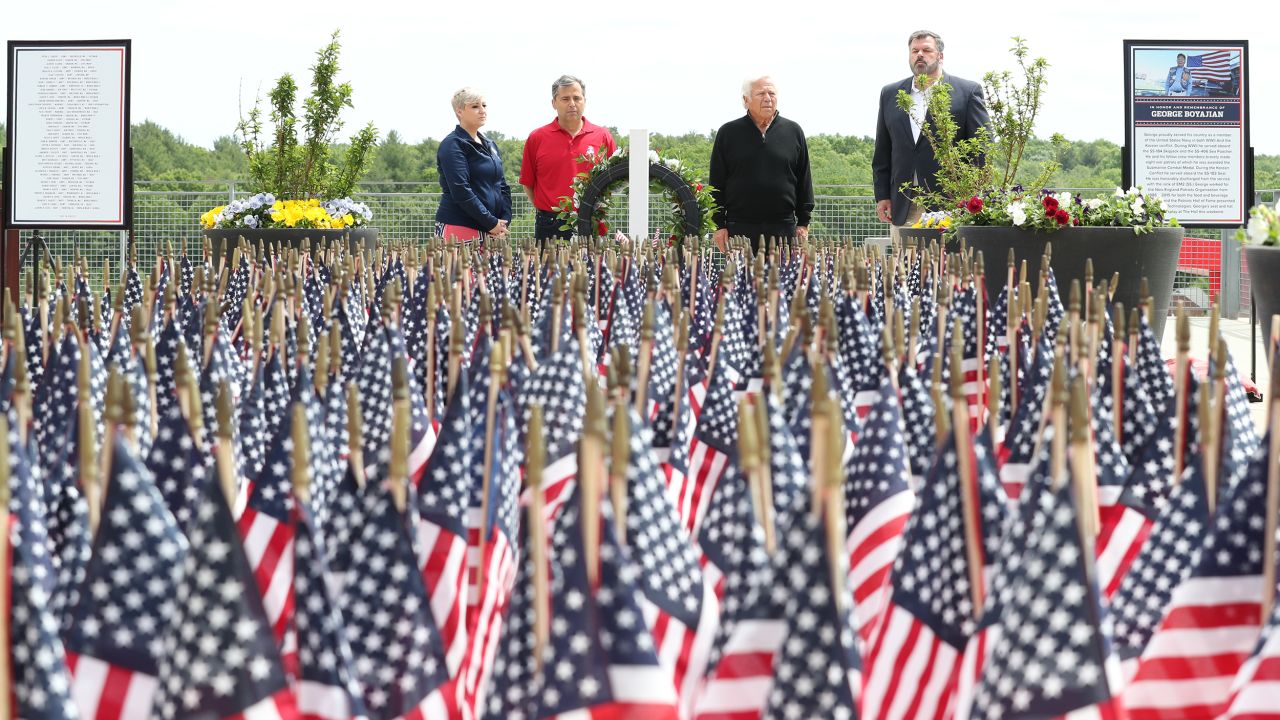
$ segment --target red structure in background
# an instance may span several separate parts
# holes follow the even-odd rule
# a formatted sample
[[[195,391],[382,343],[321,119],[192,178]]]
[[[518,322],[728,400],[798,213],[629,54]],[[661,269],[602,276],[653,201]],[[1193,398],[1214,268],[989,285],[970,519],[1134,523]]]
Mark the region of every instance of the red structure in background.
[[[1178,261],[1177,271],[1183,273],[1207,278],[1209,283],[1209,298],[1220,298],[1222,283],[1221,258],[1221,239],[1194,238],[1189,236],[1183,240]]]

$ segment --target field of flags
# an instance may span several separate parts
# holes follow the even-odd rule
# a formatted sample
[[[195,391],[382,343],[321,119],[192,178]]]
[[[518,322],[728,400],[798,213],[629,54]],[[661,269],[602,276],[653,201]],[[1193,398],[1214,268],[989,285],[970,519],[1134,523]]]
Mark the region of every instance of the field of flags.
[[[1074,718],[1280,718],[1280,605],[1277,598],[1280,412],[1275,383],[1260,438],[1215,321],[1209,348],[1190,348],[1187,318],[1177,318],[1178,356],[1166,364],[1145,306],[1122,308],[1088,270],[1063,298],[1049,264],[1000,267],[1005,290],[987,298],[983,277],[1000,259],[930,247],[874,249],[822,242],[715,253],[616,241],[528,244],[281,248],[243,243],[225,256],[170,248],[150,267],[126,266],[117,285],[96,288],[83,261],[57,265],[4,313],[0,365],[0,640],[0,718],[113,720],[133,718],[639,720]]]

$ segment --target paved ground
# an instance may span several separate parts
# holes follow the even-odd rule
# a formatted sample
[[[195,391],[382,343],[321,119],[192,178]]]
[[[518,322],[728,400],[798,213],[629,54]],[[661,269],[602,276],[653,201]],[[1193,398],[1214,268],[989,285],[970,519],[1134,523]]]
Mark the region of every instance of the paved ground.
[[[1227,344],[1238,370],[1247,378],[1250,374],[1250,353],[1255,341],[1251,339],[1249,319],[1245,318],[1238,320],[1221,320],[1220,331]],[[1208,318],[1191,318],[1191,357],[1204,360],[1208,355]],[[1263,345],[1259,341],[1257,354],[1256,383],[1265,396],[1269,388],[1269,370],[1263,352]],[[1171,316],[1166,324],[1162,345],[1163,356],[1167,359],[1176,357],[1176,322]],[[1267,402],[1250,404],[1253,416],[1261,434],[1265,420]],[[1259,326],[1258,331],[1260,338],[1266,331]]]

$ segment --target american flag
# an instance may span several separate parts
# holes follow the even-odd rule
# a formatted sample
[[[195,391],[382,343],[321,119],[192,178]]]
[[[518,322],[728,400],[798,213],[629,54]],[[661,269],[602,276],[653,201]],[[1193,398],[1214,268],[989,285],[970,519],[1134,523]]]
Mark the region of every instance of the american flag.
[[[288,687],[279,649],[263,607],[229,507],[218,482],[208,482],[188,532],[190,546],[180,584],[173,595],[174,609],[163,629],[163,651],[160,655],[157,693],[154,699],[154,715],[164,719],[199,715],[223,718],[292,718],[297,712],[293,695]]]
[[[347,632],[370,720],[433,720],[454,717],[458,711],[455,685],[450,682],[440,633],[432,615],[430,601],[419,567],[414,545],[412,521],[409,514],[398,511],[380,476],[384,463],[379,460],[378,469],[362,496],[364,521],[352,529],[350,558],[351,562],[343,587],[341,606],[346,612]]]
[[[330,585],[329,567],[310,512],[303,502],[294,506],[292,521],[295,527],[293,550],[295,571],[294,584],[296,605],[292,625],[297,639],[297,671],[294,686],[298,710],[304,720],[350,720],[367,716],[363,701],[363,693],[357,680],[353,655],[345,633],[345,626],[336,595]]]
[[[910,485],[910,476],[901,410],[895,390],[886,377],[879,390],[880,396],[865,420],[852,454],[844,464],[844,489],[850,581],[853,589],[857,626],[864,641],[870,641],[887,604],[890,587],[888,578],[892,565],[902,546],[902,534],[915,501]]]
[[[163,418],[169,409],[178,405],[176,390],[176,355],[182,342],[180,330],[173,318],[164,322],[159,331],[155,343],[157,379],[156,396],[156,406],[158,415]]]
[[[535,704],[540,694],[542,676],[537,667],[538,659],[533,651],[535,614],[533,555],[525,552],[516,561],[516,574],[513,592],[498,638],[490,675],[491,688],[487,689],[485,700],[477,705],[481,718],[509,718],[513,720],[532,720],[535,716]],[[519,523],[519,545],[526,548],[529,538],[527,523]]]
[[[478,494],[477,486],[483,467],[483,423],[478,431],[471,421],[469,384],[466,373],[462,373],[445,417],[436,450],[429,459],[419,487],[418,500],[419,521],[416,526],[418,565],[430,598],[430,608],[443,643],[447,668],[451,676],[457,673],[467,648],[468,632],[468,538],[467,515],[473,493]]]
[[[1139,459],[1133,464],[1130,476],[1118,500],[1117,509],[1105,517],[1099,538],[1097,571],[1101,591],[1108,598],[1114,597],[1145,545],[1175,481],[1175,445],[1182,442],[1184,450],[1184,480],[1186,468],[1195,467],[1198,472],[1202,463],[1198,442],[1199,430],[1199,383],[1192,372],[1186,375],[1186,427],[1180,442],[1175,417],[1169,416],[1149,419],[1145,444],[1137,450]],[[1132,406],[1140,418],[1145,411],[1140,403]]]
[[[737,436],[737,404],[735,398],[735,382],[730,373],[722,371],[727,366],[718,361],[703,410],[699,418],[689,451],[688,472],[683,475],[680,486],[669,489],[677,500],[677,507],[686,528],[696,535],[727,465],[731,463]]]
[[[852,600],[843,578],[833,580],[825,523],[811,512],[800,517],[786,535],[788,567],[779,569],[788,591],[786,635],[773,662],[773,684],[762,716],[769,718],[832,718],[836,720],[855,720],[861,695],[862,669],[850,605]]]
[[[690,706],[704,670],[719,611],[714,587],[706,583],[694,545],[666,491],[661,470],[651,448],[651,433],[633,410],[631,416],[630,458],[625,481],[628,493],[626,522],[628,547],[635,548],[634,558],[641,571],[636,582],[640,593],[639,602],[652,636],[659,663],[672,676],[682,707]]]
[[[485,527],[478,529],[478,546],[475,551],[479,558],[479,571],[484,575],[483,592],[469,618],[470,641],[463,661],[459,691],[468,709],[474,712],[485,706],[485,695],[503,624],[515,585],[520,551],[517,534],[519,523],[519,503],[521,476],[520,461],[514,406],[508,393],[501,391],[496,406],[487,516],[484,521]]]
[[[552,538],[551,637],[545,657],[544,681],[538,696],[536,717],[545,720],[568,720],[579,717],[612,718],[642,717],[657,720],[676,720],[676,688],[656,657],[652,635],[646,626],[635,583],[640,573],[629,552],[616,541],[609,503],[602,504],[600,517],[584,519],[579,487],[573,490]],[[584,522],[599,522],[601,540],[597,551],[600,568],[598,587],[591,587],[585,563]]]
[[[1158,628],[1146,646],[1125,697],[1132,719],[1217,717],[1229,702],[1231,682],[1252,652],[1262,630],[1261,604],[1264,588],[1262,563],[1265,544],[1276,540],[1265,536],[1269,432],[1255,453],[1243,478],[1223,491],[1217,513],[1189,577],[1176,587]]]
[[[174,596],[182,576],[188,544],[149,473],[131,447],[118,436],[113,441],[111,464],[103,507],[84,587],[64,635],[77,703],[86,717],[113,720],[149,716],[166,626],[174,610]]]
[[[37,484],[46,486],[45,506],[48,537],[57,577],[54,594],[50,599],[50,608],[65,629],[68,625],[70,608],[78,602],[91,552],[90,546],[92,539],[89,528],[88,505],[79,487],[78,453],[79,449],[78,418],[74,417],[66,435],[44,449],[46,460],[43,468],[35,468],[33,475]]]
[[[1187,56],[1187,67],[1195,70],[1194,77],[1201,79],[1222,83],[1230,82],[1233,70],[1238,71],[1240,64],[1240,54],[1235,51],[1219,50],[1196,55]]]
[[[1137,661],[1157,628],[1174,591],[1188,578],[1202,551],[1205,539],[1212,528],[1213,519],[1209,512],[1204,479],[1199,461],[1188,466],[1179,484],[1173,489],[1168,498],[1155,505],[1160,509],[1152,524],[1153,531],[1132,564],[1111,601],[1115,623],[1115,641],[1118,655],[1135,670]]]
[[[773,582],[773,567],[766,551],[763,528],[754,520],[751,500],[744,484],[737,479],[735,470],[730,470],[724,482],[735,489],[731,503],[723,496],[708,516],[707,528],[721,527],[721,540],[713,547],[704,547],[710,557],[714,553],[724,571],[722,606],[718,629],[708,660],[707,678],[695,701],[693,716],[697,720],[755,720],[765,706],[772,683],[773,659],[785,636],[785,588]]]
[[[363,451],[366,463],[372,461],[389,442],[391,430],[391,387],[390,376],[393,354],[390,340],[385,327],[379,323],[370,326],[363,345],[359,367],[352,376],[358,386],[364,425],[364,446]]]
[[[0,590],[9,595],[9,631],[10,677],[3,679],[13,692],[12,716],[37,720],[76,720],[80,715],[74,700],[57,618],[51,611],[49,600],[54,590],[54,573],[41,501],[36,494],[36,479],[30,474],[34,465],[18,435],[19,424],[15,412],[9,411],[9,436],[0,440],[9,444],[8,480],[10,493],[7,506],[0,506],[0,531],[8,536],[7,552],[0,556],[3,572],[0,576]]]
[[[535,404],[543,407],[547,445],[547,463],[544,469],[541,487],[548,519],[555,518],[574,483],[577,473],[576,445],[583,432],[583,416],[586,398],[586,390],[578,341],[572,336],[530,376],[525,380],[518,403],[521,430],[527,429]]]
[[[1000,465],[1000,475],[1010,501],[1018,500],[1028,479],[1034,453],[1040,434],[1040,426],[1054,361],[1052,339],[1045,333],[1041,338],[1034,357],[1024,371],[1019,381],[1019,402],[1014,412],[1002,445],[1004,456]]]
[[[286,638],[294,608],[294,525],[291,520],[296,500],[293,495],[291,480],[293,466],[292,413],[282,423],[267,452],[261,473],[251,485],[246,506],[237,521],[237,527],[269,621],[276,638],[285,646],[286,668],[293,665],[293,638]]]
[[[1252,655],[1244,663],[1231,686],[1231,702],[1225,713],[1221,716],[1223,720],[1275,720],[1280,717],[1280,705],[1276,701],[1277,693],[1280,689],[1280,603],[1275,603]]]
[[[898,374],[904,425],[914,430],[905,436],[908,447],[908,458],[913,480],[913,488],[918,487],[931,466],[936,444],[934,433],[928,431],[934,427],[934,417],[935,409],[928,389],[916,368],[903,364]]]
[[[967,718],[1022,718],[1066,716],[1072,718],[1124,718],[1124,709],[1117,694],[1123,683],[1118,661],[1111,652],[1108,625],[1099,596],[1087,569],[1091,559],[1084,550],[1072,497],[1073,487],[1068,477],[1059,489],[1033,493],[1025,502],[1037,502],[1041,521],[1026,537],[1025,556],[1011,581],[1010,601],[1002,607],[998,635],[992,643]]]

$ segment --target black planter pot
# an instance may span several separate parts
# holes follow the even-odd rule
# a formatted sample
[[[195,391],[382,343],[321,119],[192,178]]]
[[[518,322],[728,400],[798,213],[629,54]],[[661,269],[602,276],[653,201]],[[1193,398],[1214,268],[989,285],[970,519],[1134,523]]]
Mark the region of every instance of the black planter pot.
[[[1261,340],[1265,358],[1269,340],[1272,315],[1280,314],[1280,247],[1248,245],[1244,250],[1253,302],[1260,331],[1259,336]]]
[[[1150,233],[1137,235],[1128,227],[1072,227],[1049,233],[1036,232],[1012,227],[967,226],[959,228],[950,249],[957,249],[960,239],[984,254],[988,298],[993,304],[1006,283],[1006,262],[1010,248],[1014,251],[1017,263],[1026,260],[1030,274],[1038,271],[1046,243],[1052,243],[1051,263],[1060,295],[1066,303],[1072,280],[1084,281],[1086,259],[1092,258],[1095,284],[1109,283],[1113,273],[1119,272],[1119,283],[1113,299],[1128,308],[1137,306],[1141,281],[1145,276],[1153,302],[1151,320],[1157,341],[1162,337],[1184,232],[1183,228],[1159,228]]]
[[[337,230],[298,228],[240,228],[204,230],[203,235],[210,240],[214,258],[226,256],[228,263],[231,261],[238,239],[242,237],[252,245],[256,246],[260,240],[265,245],[289,247],[300,247],[304,238],[309,240],[312,248],[347,241],[349,250],[374,249],[378,238],[378,228],[361,228]]]

